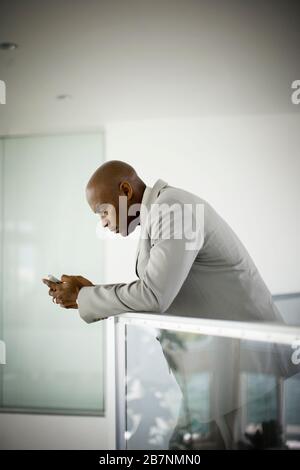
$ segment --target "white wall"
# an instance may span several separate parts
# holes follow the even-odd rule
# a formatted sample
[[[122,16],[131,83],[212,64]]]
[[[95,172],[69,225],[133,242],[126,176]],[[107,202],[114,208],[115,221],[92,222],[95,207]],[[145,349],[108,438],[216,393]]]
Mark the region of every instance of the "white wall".
[[[164,179],[170,184],[179,186],[196,193],[210,202],[235,230],[251,254],[272,293],[300,291],[300,272],[298,268],[300,261],[299,231],[300,227],[300,187],[299,183],[300,165],[299,153],[300,149],[300,115],[282,115],[245,116],[233,117],[227,116],[184,119],[144,121],[121,123],[111,123],[106,126],[106,159],[122,159],[133,165],[148,185],[152,185],[158,177]],[[134,278],[134,260],[136,245],[136,240],[120,239],[107,242],[106,263],[106,276],[108,282],[127,281]]]

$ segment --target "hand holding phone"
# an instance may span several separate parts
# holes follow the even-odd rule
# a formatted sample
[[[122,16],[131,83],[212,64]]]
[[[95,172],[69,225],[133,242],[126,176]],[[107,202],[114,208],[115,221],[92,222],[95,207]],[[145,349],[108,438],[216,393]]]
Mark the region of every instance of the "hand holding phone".
[[[54,275],[49,274],[47,278],[43,278],[41,281],[49,287],[49,294],[52,298],[52,302],[60,304],[63,308],[71,308],[78,309],[77,300],[78,294],[81,288],[95,286],[92,282],[85,278],[81,276],[67,275],[65,274],[61,276],[61,280],[57,279]]]
[[[50,274],[49,273],[47,277],[42,279],[43,283],[47,285],[50,289],[55,290],[53,284],[57,284],[57,285],[62,283],[62,281],[61,281],[54,276]]]

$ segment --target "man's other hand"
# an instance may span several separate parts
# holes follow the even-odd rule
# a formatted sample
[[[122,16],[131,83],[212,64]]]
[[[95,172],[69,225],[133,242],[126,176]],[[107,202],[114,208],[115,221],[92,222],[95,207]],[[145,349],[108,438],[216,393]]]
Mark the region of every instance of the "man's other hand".
[[[61,276],[61,283],[57,283],[50,281],[47,279],[42,279],[43,283],[49,287],[49,294],[52,298],[52,301],[58,304],[62,307],[67,308],[71,308],[78,309],[77,299],[79,292],[82,287],[94,286],[94,284],[90,281],[81,276],[70,276],[65,274]]]

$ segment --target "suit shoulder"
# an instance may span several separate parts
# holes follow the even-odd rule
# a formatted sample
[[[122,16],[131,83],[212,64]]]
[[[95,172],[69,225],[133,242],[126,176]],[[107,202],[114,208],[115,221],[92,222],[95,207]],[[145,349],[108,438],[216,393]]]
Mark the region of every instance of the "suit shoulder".
[[[155,201],[156,204],[170,203],[174,203],[191,204],[200,203],[207,204],[207,201],[200,197],[194,194],[183,189],[171,186],[167,186],[165,189],[164,187]]]

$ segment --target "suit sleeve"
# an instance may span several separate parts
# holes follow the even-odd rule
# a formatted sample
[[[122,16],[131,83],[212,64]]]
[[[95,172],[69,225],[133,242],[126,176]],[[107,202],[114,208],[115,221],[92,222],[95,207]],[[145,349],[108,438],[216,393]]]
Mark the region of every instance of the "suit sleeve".
[[[128,312],[149,312],[162,313],[166,311],[177,295],[188,274],[203,243],[203,224],[198,224],[194,230],[196,211],[190,207],[183,215],[183,205],[176,202],[172,204],[164,204],[164,209],[157,205],[161,209],[151,210],[147,219],[147,231],[151,245],[149,260],[142,277],[130,283],[109,284],[90,287],[84,287],[80,290],[77,301],[80,316],[88,323],[104,319],[110,316]]]

